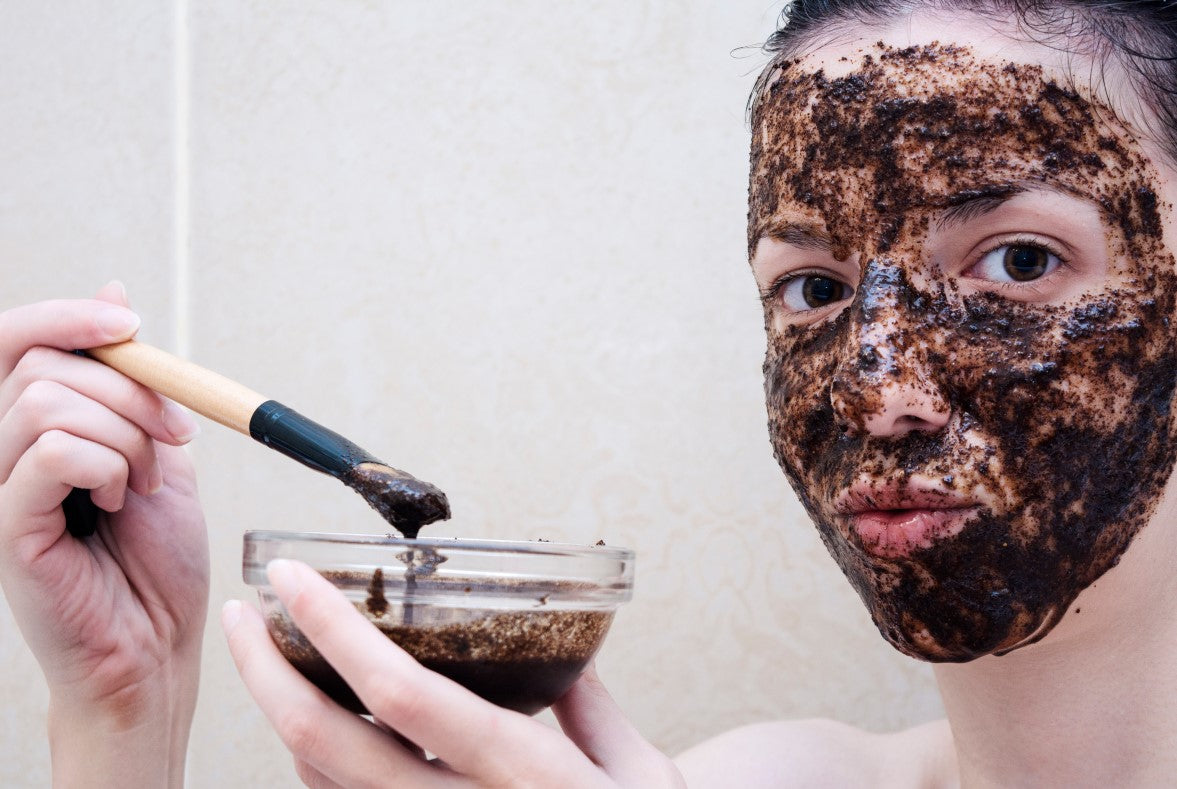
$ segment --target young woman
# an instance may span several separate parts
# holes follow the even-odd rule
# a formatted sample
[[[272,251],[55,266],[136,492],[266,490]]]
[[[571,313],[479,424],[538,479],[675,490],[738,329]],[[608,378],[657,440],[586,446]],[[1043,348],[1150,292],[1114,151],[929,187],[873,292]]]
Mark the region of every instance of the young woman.
[[[1177,774],[1177,610],[1174,606],[1177,523],[1174,494],[1177,284],[1175,235],[1177,12],[1166,2],[798,2],[770,44],[776,54],[753,95],[749,248],[768,333],[765,379],[772,441],[783,469],[885,638],[907,654],[933,662],[949,720],[890,735],[872,735],[826,721],[761,724],[727,733],[680,756],[676,766],[637,736],[591,672],[555,707],[564,733],[490,705],[416,664],[375,631],[317,575],[295,562],[271,565],[271,581],[298,623],[384,724],[377,726],[328,702],[278,656],[255,609],[235,601],[224,606],[223,624],[243,679],[313,786],[698,786],[1159,786]],[[195,686],[194,650],[205,602],[190,595],[207,572],[190,471],[173,449],[194,427],[158,398],[83,359],[43,349],[84,347],[130,336],[135,322],[112,287],[95,302],[36,304],[0,315],[0,567],[6,594],[51,683],[55,771],[79,765],[143,785],[177,779]],[[86,547],[67,538],[58,504],[73,485],[91,487],[110,519]],[[171,549],[178,538],[193,544],[190,557]]]

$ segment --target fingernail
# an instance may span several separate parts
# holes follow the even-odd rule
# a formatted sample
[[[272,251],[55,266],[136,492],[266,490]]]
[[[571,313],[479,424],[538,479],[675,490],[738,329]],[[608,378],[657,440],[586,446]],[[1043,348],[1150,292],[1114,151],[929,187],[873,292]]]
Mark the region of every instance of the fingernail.
[[[222,609],[222,626],[225,633],[230,634],[234,629],[241,618],[242,606],[241,600],[231,599],[225,603]]]
[[[126,305],[129,306],[129,300],[125,286],[122,282],[116,279],[108,283],[107,287],[113,287],[117,289],[119,293],[121,301]]]
[[[271,585],[278,596],[287,601],[299,592],[299,584],[295,574],[295,569],[289,561],[284,559],[274,559],[267,564],[267,575]]]
[[[102,309],[95,318],[98,327],[112,339],[124,339],[129,337],[139,328],[141,321],[137,315],[126,308],[112,306]]]
[[[157,458],[153,463],[152,469],[149,473],[149,478],[148,491],[149,495],[153,495],[157,493],[162,489],[164,480],[162,468]]]
[[[185,409],[175,403],[169,401],[164,404],[161,414],[161,419],[166,429],[177,441],[186,442],[190,440],[200,433],[200,425]]]

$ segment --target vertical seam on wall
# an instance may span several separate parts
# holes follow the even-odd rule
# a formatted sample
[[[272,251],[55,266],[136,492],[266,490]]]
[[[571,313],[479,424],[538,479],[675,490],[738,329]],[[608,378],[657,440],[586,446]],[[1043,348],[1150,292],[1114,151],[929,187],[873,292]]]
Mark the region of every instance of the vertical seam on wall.
[[[173,266],[174,352],[182,357],[188,357],[190,348],[190,241],[190,49],[188,0],[175,0],[173,22],[173,234]]]
[[[173,349],[176,354],[184,358],[189,357],[189,319],[191,310],[189,288],[190,217],[190,60],[189,13],[188,0],[175,0],[173,8],[172,65],[173,117],[172,153],[173,221]],[[192,786],[192,763],[184,753],[183,782],[185,786]]]

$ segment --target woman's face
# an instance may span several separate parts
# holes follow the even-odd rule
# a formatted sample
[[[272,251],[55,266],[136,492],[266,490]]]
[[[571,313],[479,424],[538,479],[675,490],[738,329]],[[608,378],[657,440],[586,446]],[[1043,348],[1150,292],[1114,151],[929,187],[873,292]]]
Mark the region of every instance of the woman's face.
[[[1156,162],[1109,108],[1055,80],[1041,66],[971,49],[933,43],[903,48],[879,43],[825,50],[778,68],[754,111],[749,235],[753,269],[764,300],[768,348],[764,366],[770,429],[776,456],[831,551],[889,641],[907,654],[935,661],[963,661],[1032,643],[1057,623],[1078,593],[1113,566],[1159,502],[1177,453],[1175,311],[1177,270],[1164,238],[1169,211]]]

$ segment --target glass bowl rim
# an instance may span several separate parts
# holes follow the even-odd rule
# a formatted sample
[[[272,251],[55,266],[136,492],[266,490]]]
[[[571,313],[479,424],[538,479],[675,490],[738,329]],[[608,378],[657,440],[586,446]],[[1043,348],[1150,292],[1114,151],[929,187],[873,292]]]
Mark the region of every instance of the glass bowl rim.
[[[304,532],[281,530],[246,530],[243,542],[326,543],[340,545],[375,546],[391,546],[407,548],[427,548],[463,551],[463,550],[501,554],[550,555],[580,555],[610,558],[625,562],[633,562],[635,555],[632,549],[603,545],[549,542],[540,540],[530,541],[453,537],[412,539],[360,533]]]
[[[362,575],[394,567],[393,574],[385,576],[385,595],[403,596],[397,578],[408,577],[413,566],[413,595],[446,607],[470,607],[472,590],[478,590],[476,597],[481,602],[529,599],[541,594],[545,601],[560,602],[566,607],[614,607],[633,598],[635,554],[631,549],[544,542],[450,538],[408,539],[383,535],[258,530],[245,532],[243,542],[242,579],[260,592],[270,587],[265,566],[275,558],[299,559],[320,572],[341,570]],[[328,578],[347,593],[369,593],[370,578]],[[445,602],[458,586],[462,587],[461,606]]]

